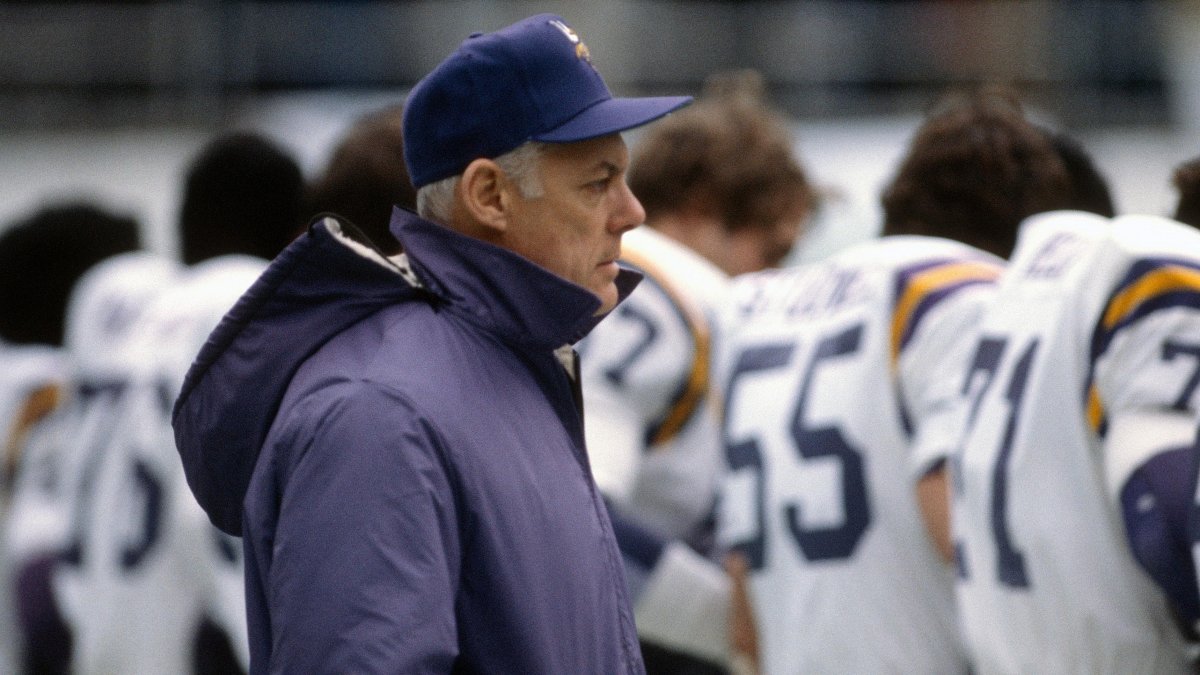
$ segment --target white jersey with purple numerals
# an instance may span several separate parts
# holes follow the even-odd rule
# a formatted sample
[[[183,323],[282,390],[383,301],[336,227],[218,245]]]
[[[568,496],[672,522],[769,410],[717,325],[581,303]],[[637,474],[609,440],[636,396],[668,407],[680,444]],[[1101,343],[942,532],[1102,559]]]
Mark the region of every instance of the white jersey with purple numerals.
[[[92,447],[74,491],[72,559],[61,575],[58,583],[75,634],[74,661],[80,672],[184,672],[191,670],[200,620],[207,618],[226,635],[243,669],[249,667],[240,543],[217,530],[198,506],[186,482],[171,428],[172,405],[190,365],[216,323],[260,274],[266,263],[246,256],[227,256],[206,261],[178,273],[145,303],[123,347],[126,367],[90,394],[108,409],[83,438]]]
[[[735,283],[735,311],[731,316],[720,371],[724,384],[724,443],[731,471],[723,483],[718,540],[748,555],[765,673],[849,672],[962,673],[966,668],[954,607],[952,570],[936,553],[916,502],[916,480],[944,462],[958,435],[960,413],[956,388],[976,326],[1003,261],[954,241],[927,237],[893,236],[857,245],[819,263],[740,277]]]
[[[1037,215],[1023,225],[1016,249],[960,384],[970,403],[962,449],[954,464],[954,527],[959,580],[958,593],[969,649],[978,673],[1178,673],[1187,671],[1180,634],[1170,617],[1162,594],[1136,563],[1127,545],[1120,514],[1106,487],[1104,434],[1124,416],[1163,410],[1195,411],[1200,357],[1200,233],[1174,222],[1150,216],[1125,216],[1112,221],[1074,211]]]

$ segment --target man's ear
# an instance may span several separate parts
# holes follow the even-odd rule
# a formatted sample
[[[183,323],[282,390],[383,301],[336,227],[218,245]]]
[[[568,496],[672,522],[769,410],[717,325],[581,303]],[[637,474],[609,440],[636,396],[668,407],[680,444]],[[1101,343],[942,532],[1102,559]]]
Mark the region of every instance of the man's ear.
[[[502,234],[507,228],[509,215],[509,197],[506,193],[510,186],[510,182],[500,167],[491,159],[481,158],[472,161],[461,175],[460,184],[463,206],[477,224],[494,235]]]

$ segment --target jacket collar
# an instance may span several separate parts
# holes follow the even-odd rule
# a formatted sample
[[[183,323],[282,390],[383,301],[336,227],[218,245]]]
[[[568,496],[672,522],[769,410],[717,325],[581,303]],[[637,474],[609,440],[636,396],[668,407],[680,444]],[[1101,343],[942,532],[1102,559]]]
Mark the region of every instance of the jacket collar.
[[[409,211],[395,208],[390,228],[401,244],[413,271],[425,289],[446,302],[449,310],[508,341],[543,348],[554,348],[581,340],[603,317],[593,316],[601,303],[593,293],[560,277],[508,250],[462,234],[417,216]],[[641,274],[623,268],[617,278],[619,297],[622,301],[641,280]]]

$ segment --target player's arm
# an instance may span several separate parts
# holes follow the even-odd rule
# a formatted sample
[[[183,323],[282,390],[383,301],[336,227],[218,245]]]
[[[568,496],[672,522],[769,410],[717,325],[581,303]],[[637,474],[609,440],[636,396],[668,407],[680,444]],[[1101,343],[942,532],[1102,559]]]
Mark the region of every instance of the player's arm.
[[[728,575],[716,562],[699,554],[683,542],[664,538],[621,513],[620,507],[607,503],[618,545],[625,560],[627,573],[641,582],[632,583],[634,609],[639,635],[658,644],[720,664],[726,663],[730,653],[730,592]]]
[[[911,428],[909,462],[912,472],[916,500],[931,544],[941,559],[948,563],[953,561],[953,546],[950,528],[950,494],[948,459],[960,439],[966,408],[961,389],[984,309],[993,292],[987,268],[979,268],[978,277],[968,276],[945,287],[932,285],[926,289],[926,300],[913,304],[923,310],[914,314],[907,332],[908,338],[895,345],[897,356],[896,369],[903,404]]]
[[[760,654],[757,622],[751,598],[749,562],[744,555],[736,551],[727,553],[723,564],[730,581],[730,667],[730,675],[757,675],[760,671]]]
[[[1167,410],[1128,411],[1109,420],[1108,432],[1104,444],[1105,470],[1110,497],[1121,513],[1130,548],[1139,564],[1163,590],[1186,625],[1193,626],[1200,618],[1200,600],[1197,596],[1196,577],[1188,528],[1188,516],[1193,502],[1197,450],[1197,423],[1192,413]]]
[[[287,462],[266,587],[272,605],[270,618],[273,643],[269,671],[292,673],[450,673],[457,651],[455,600],[461,554],[453,494],[439,458],[442,442],[411,403],[389,390],[361,383],[333,398],[299,406],[289,415],[299,432],[273,436]]]
[[[943,561],[947,563],[953,562],[954,552],[951,530],[950,501],[950,485],[945,459],[939,461],[927,472],[918,479],[916,485],[917,502],[928,534],[937,552]]]

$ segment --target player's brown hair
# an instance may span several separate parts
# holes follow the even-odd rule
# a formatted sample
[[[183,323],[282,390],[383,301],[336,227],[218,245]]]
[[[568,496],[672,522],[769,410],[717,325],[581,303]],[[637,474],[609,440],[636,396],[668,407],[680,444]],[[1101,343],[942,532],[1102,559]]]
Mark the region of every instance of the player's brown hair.
[[[1175,220],[1200,229],[1200,156],[1178,165],[1173,172],[1172,182],[1178,193],[1178,199],[1173,216]]]
[[[634,149],[628,180],[631,189],[643,205],[651,224],[661,214],[692,210],[717,214],[729,232],[756,227],[770,228],[783,219],[811,210],[815,196],[805,172],[793,153],[793,137],[785,118],[765,103],[762,77],[754,71],[734,71],[713,75],[697,102],[648,127]]]
[[[1080,141],[1062,130],[1045,130],[1063,162],[1068,174],[1070,195],[1066,208],[1086,211],[1110,218],[1115,215],[1116,210],[1108,180],[1100,170],[1091,154]]]
[[[321,176],[310,184],[308,190],[309,209],[311,213],[332,212],[342,216],[361,229],[373,243],[387,254],[397,253],[401,246],[388,229],[393,205],[416,210],[416,192],[411,183],[403,154],[402,105],[397,104],[369,112],[357,120],[340,140]]]
[[[1026,118],[1014,93],[1004,88],[986,87],[967,92],[953,92],[939,103],[917,131],[894,178],[883,194],[884,234],[918,234],[951,238],[1007,258],[1013,249],[1019,222],[1033,213],[1067,207],[1071,193],[1067,169],[1049,137]]]

